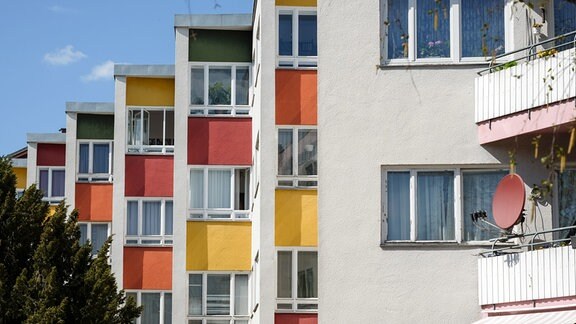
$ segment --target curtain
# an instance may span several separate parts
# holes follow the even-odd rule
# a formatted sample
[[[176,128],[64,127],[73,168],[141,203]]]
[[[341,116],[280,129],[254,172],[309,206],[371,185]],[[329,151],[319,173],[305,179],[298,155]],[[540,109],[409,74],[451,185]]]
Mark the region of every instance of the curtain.
[[[142,140],[141,135],[142,129],[142,125],[141,110],[130,110],[129,113],[129,138],[128,145],[142,145]]]
[[[160,321],[160,293],[141,293],[141,304],[143,307],[142,313],[140,318],[141,320],[140,324],[158,324]]]
[[[52,170],[52,189],[51,196],[54,197],[64,197],[65,193],[65,171],[63,170]]]
[[[164,320],[163,324],[171,324],[172,322],[172,294],[170,293],[164,293]]]
[[[190,100],[191,105],[204,105],[204,67],[195,67],[191,69],[191,102]]]
[[[203,170],[190,170],[190,208],[203,208],[204,206],[203,202],[204,180],[204,174]]]
[[[231,208],[231,170],[208,170],[208,208]]]
[[[106,143],[107,144],[93,144],[93,173],[109,173],[109,165],[110,145]]]
[[[79,168],[78,172],[81,173],[88,173],[89,171],[89,144],[85,143],[87,144],[80,144],[79,147]]]
[[[450,57],[450,0],[417,0],[416,16],[417,24],[417,58],[443,57]]]
[[[143,204],[142,230],[142,235],[161,235],[161,201],[144,201]]]
[[[138,202],[136,201],[128,201],[127,212],[127,235],[138,235]]]
[[[249,315],[248,308],[248,275],[241,275],[237,274],[235,277],[235,306],[234,315]]]
[[[408,57],[408,1],[404,0],[388,0],[388,8],[387,6],[388,14],[387,26],[388,50],[388,59],[403,58]]]
[[[165,204],[165,235],[173,235],[173,202],[171,201],[166,201]]]
[[[317,18],[316,14],[312,15],[300,14],[298,17],[298,56],[317,56]]]
[[[576,170],[565,170],[564,172],[559,174],[559,185],[558,183],[559,193],[558,197],[559,203],[559,220],[558,225],[561,227],[576,225]],[[564,231],[559,234],[559,238],[566,238],[574,234],[574,230],[569,231]]]
[[[292,14],[280,14],[279,17],[279,26],[278,24],[279,33],[278,37],[279,45],[278,47],[279,55],[289,56],[293,56],[292,41]]]
[[[418,172],[417,177],[417,240],[455,240],[454,215],[454,189],[453,185],[454,179],[454,172],[446,171],[444,172]]]
[[[203,306],[202,301],[203,279],[201,274],[189,274],[189,296],[188,315],[202,315]]]
[[[81,232],[80,241],[80,245],[82,245],[86,244],[87,240],[87,224],[79,224],[80,234]]]
[[[318,298],[318,271],[317,252],[298,252],[298,285],[297,289],[298,293],[298,298]]]
[[[317,130],[299,130],[298,135],[298,175],[317,175]]]
[[[576,30],[576,2],[569,0],[554,0],[554,22],[555,36],[559,36],[566,33],[571,32]],[[566,42],[566,40],[562,40],[559,42]]]
[[[292,251],[278,251],[277,278],[277,298],[292,298]]]
[[[477,172],[467,172],[463,174],[463,207],[464,229],[464,241],[475,241],[486,240],[499,236],[499,231],[491,227],[483,230],[473,224],[470,214],[479,210],[485,210],[488,216],[487,220],[494,224],[492,208],[492,202],[494,193],[499,182],[508,172],[504,171],[481,171]]]
[[[91,233],[92,253],[96,255],[108,237],[108,225],[106,224],[92,224],[91,227]]]
[[[230,274],[208,274],[207,278],[206,315],[230,315]]]
[[[249,103],[248,99],[249,95],[249,67],[237,67],[236,70],[236,105],[248,105]]]
[[[410,240],[410,172],[387,172],[387,240]]]
[[[39,189],[43,192],[44,196],[44,197],[48,197],[49,191],[48,192],[49,184],[49,177],[48,170],[40,170],[39,173]]]
[[[292,167],[293,169],[292,163],[293,141],[293,131],[290,129],[280,129],[278,135],[278,175],[293,175]]]
[[[461,0],[461,44],[463,57],[489,57],[504,53],[505,49],[504,44],[504,14],[505,0]]]

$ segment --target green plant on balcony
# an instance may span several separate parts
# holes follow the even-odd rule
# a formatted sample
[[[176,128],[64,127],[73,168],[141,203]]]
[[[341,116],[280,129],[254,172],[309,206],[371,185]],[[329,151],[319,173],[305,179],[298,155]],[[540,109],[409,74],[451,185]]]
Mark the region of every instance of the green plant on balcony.
[[[517,61],[511,61],[497,66],[492,70],[496,71],[499,71],[507,69],[518,65]]]
[[[210,105],[231,105],[231,86],[226,86],[221,82],[216,82],[209,86],[209,101]]]

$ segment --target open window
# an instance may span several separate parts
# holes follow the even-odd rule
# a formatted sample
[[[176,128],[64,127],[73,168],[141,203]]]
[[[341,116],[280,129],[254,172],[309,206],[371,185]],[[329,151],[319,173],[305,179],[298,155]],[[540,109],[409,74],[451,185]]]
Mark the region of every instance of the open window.
[[[173,108],[130,108],[128,111],[128,122],[127,149],[128,153],[161,153],[165,154],[174,152],[174,112]]]

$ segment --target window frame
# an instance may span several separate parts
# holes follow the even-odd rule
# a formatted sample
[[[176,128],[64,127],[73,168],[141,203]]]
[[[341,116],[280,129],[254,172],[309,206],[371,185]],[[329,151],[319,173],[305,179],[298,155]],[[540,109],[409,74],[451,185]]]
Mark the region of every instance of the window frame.
[[[124,246],[173,246],[174,234],[170,235],[165,234],[166,232],[166,226],[165,222],[166,218],[166,207],[165,209],[166,202],[171,202],[174,204],[174,198],[158,197],[125,197],[124,208],[125,214],[124,219],[125,223],[124,228]],[[147,201],[156,202],[161,201],[160,228],[161,235],[146,235],[142,234],[143,230],[142,228],[143,222],[143,203]],[[138,235],[128,235],[128,203],[135,201],[138,203]],[[144,241],[153,241],[160,241],[157,243],[144,243]],[[173,211],[172,220],[172,224],[174,227],[174,213]],[[173,233],[174,228],[172,230]]]
[[[77,153],[76,172],[76,181],[79,182],[99,182],[97,183],[108,182],[109,183],[113,181],[113,140],[78,140],[76,148]],[[109,165],[107,173],[93,173],[93,157],[94,153],[93,150],[94,144],[108,144],[109,148],[108,161]],[[80,173],[80,146],[83,144],[89,144],[88,173]]]
[[[251,109],[253,102],[253,70],[252,63],[226,62],[188,62],[188,93],[187,97],[188,107],[188,113],[190,117],[218,116],[233,117],[246,117],[250,116]],[[209,72],[211,67],[216,68],[231,67],[231,101],[230,105],[209,105]],[[249,81],[248,104],[244,105],[236,104],[236,71],[238,67],[246,67],[249,75]],[[204,105],[192,104],[191,100],[192,88],[192,68],[203,68],[204,78],[203,82],[204,86],[203,92],[204,98]]]
[[[208,320],[229,320],[232,324],[236,321],[249,321],[252,313],[250,302],[251,298],[251,289],[250,291],[251,279],[250,272],[246,271],[186,271],[186,286],[188,290],[186,297],[186,320],[189,321],[194,320],[198,321],[201,320],[203,324]],[[207,315],[207,288],[208,290],[207,281],[208,275],[230,275],[230,306],[228,315]],[[190,301],[190,295],[189,291],[190,283],[190,275],[202,275],[202,315],[190,315],[189,311]],[[248,279],[247,284],[247,315],[238,315],[234,314],[235,306],[235,280],[236,275],[246,275]]]
[[[275,290],[275,311],[278,313],[318,313],[319,298],[298,298],[298,252],[316,252],[318,262],[318,247],[277,247],[275,254],[276,272],[275,274],[277,284],[278,279],[277,277],[278,273],[278,258],[279,252],[291,252],[292,259],[291,270],[292,281],[291,284],[291,298],[278,298],[278,284],[275,285],[274,292]],[[316,305],[316,309],[298,309],[298,305]],[[282,309],[277,306],[282,304],[291,305],[291,309]],[[318,285],[318,276],[316,279]],[[317,265],[318,269],[319,265]]]
[[[446,64],[489,64],[491,61],[491,57],[463,57],[461,49],[462,47],[462,5],[461,7],[462,0],[447,0],[450,6],[449,10],[450,28],[449,26],[450,53],[450,57],[438,58],[417,58],[417,0],[406,0],[408,3],[407,22],[408,26],[408,56],[405,58],[388,58],[388,25],[384,23],[388,21],[388,0],[380,0],[380,41],[381,65],[387,65],[392,66],[396,65],[419,64],[437,64],[441,65]],[[512,12],[510,1],[506,1],[503,8],[504,32],[502,36],[504,43],[503,53],[508,51],[511,41],[509,34],[510,24],[506,17],[510,17]]]
[[[187,209],[188,213],[187,218],[188,221],[251,221],[251,215],[252,196],[251,191],[252,168],[248,166],[230,166],[208,165],[188,165],[187,188],[188,192],[187,199]],[[231,208],[208,208],[208,176],[209,170],[231,171],[230,187],[231,191],[230,200],[230,204]],[[203,208],[191,208],[191,170],[203,170]],[[247,188],[245,188],[246,210],[237,210],[234,208],[235,204],[235,186],[236,188],[235,174],[236,170],[247,170],[248,172],[245,178]],[[212,218],[208,216],[210,214],[221,214],[223,215],[230,214],[230,217],[224,218]],[[202,217],[192,217],[192,214],[202,214]]]
[[[92,225],[107,225],[107,237],[109,237],[112,235],[111,231],[112,229],[111,222],[97,222],[83,221],[79,221],[78,223],[79,229],[81,225],[87,225],[86,230],[87,231],[86,236],[87,241],[89,241],[91,245],[92,243],[92,233],[91,228],[92,230]],[[97,253],[92,253],[93,257],[97,255]]]
[[[307,69],[316,70],[317,68],[318,56],[298,56],[299,44],[299,34],[298,17],[301,15],[311,15],[318,16],[316,7],[284,6],[276,6],[276,15],[275,19],[276,23],[276,67],[284,69]],[[284,14],[288,14],[292,15],[292,56],[284,55],[280,55],[279,42],[279,36],[280,28],[279,17]]]
[[[276,139],[278,144],[279,130],[292,130],[292,175],[280,175],[278,165],[279,159],[278,152],[276,152],[276,159],[275,170],[277,179],[276,184],[277,188],[301,188],[316,189],[318,186],[318,175],[299,175],[298,172],[298,156],[299,149],[298,136],[300,130],[315,130],[317,138],[316,149],[318,152],[318,128],[316,125],[296,126],[285,126],[281,125],[276,127]],[[306,182],[316,183],[307,186]],[[318,153],[317,155],[317,161],[318,159]]]
[[[127,125],[126,130],[126,154],[151,155],[174,155],[174,144],[170,145],[166,145],[166,132],[167,128],[166,121],[166,112],[171,111],[175,114],[174,106],[126,106],[126,121]],[[142,144],[138,145],[128,145],[130,137],[130,112],[140,110],[142,120],[144,111],[163,111],[163,120],[162,125],[163,131],[162,137],[163,145],[146,145]],[[144,127],[142,127],[139,134],[144,142]],[[172,126],[175,136],[175,125]]]
[[[141,301],[142,303],[142,293],[155,293],[160,294],[160,303],[159,316],[160,320],[159,324],[164,324],[164,320],[165,306],[165,294],[172,294],[172,312],[174,308],[174,300],[173,296],[172,291],[168,290],[147,290],[125,289],[125,294],[136,294],[136,302],[137,306],[142,306]],[[141,324],[141,313],[138,318],[134,319],[134,324]]]
[[[455,167],[405,167],[403,168],[382,166],[381,173],[381,237],[380,244],[383,246],[389,244],[456,244],[478,245],[490,244],[489,241],[465,241],[464,238],[465,225],[463,217],[469,217],[469,215],[464,215],[464,206],[463,177],[467,174],[475,172],[498,171],[510,172],[505,166],[491,165],[493,166]],[[444,172],[442,171],[453,172],[454,208],[454,240],[417,240],[417,182],[417,174],[423,172]],[[409,199],[410,207],[410,240],[388,240],[388,223],[387,219],[388,215],[388,183],[387,181],[389,172],[410,172],[410,195]]]
[[[66,191],[66,170],[64,166],[37,166],[36,174],[37,178],[36,184],[39,190],[40,188],[40,172],[46,170],[48,171],[48,192],[43,196],[42,200],[50,203],[51,204],[57,204],[61,201],[65,199]],[[52,185],[53,171],[64,171],[64,196],[52,196]]]

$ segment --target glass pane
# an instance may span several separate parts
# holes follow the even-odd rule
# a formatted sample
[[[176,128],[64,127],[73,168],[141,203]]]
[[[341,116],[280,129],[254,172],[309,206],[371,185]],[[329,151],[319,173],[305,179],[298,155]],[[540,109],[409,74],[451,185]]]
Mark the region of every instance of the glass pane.
[[[159,146],[163,145],[164,121],[164,111],[149,111],[149,127],[148,136],[144,136],[149,140],[144,144],[151,145],[155,145]]]
[[[52,183],[51,190],[52,188],[51,196],[54,197],[64,197],[65,193],[65,171],[63,170],[53,170],[52,173]]]
[[[231,208],[231,170],[208,170],[208,208]]]
[[[165,293],[164,296],[164,324],[171,324],[172,322],[172,294],[170,293]]]
[[[127,235],[138,235],[138,202],[136,201],[128,201],[127,210]]]
[[[492,201],[494,193],[499,182],[508,172],[504,171],[483,171],[479,172],[468,172],[463,174],[463,207],[464,229],[464,241],[475,241],[486,240],[499,236],[500,231],[490,226],[485,225],[480,227],[473,224],[470,216],[474,211],[483,210],[487,212],[487,221],[494,224],[492,208]]]
[[[297,284],[298,298],[318,298],[318,271],[317,252],[298,252],[298,273]]]
[[[189,296],[188,315],[202,315],[203,304],[202,303],[202,274],[189,274]]]
[[[207,275],[207,293],[206,300],[207,306],[206,315],[230,315],[230,275],[225,275]]]
[[[572,0],[554,0],[554,26],[555,36],[559,36],[566,33],[576,30],[576,2]],[[563,40],[564,42],[568,40]]]
[[[278,29],[279,27],[279,47],[278,51],[279,55],[293,56],[292,45],[292,14],[280,14],[279,17],[279,24]]]
[[[236,105],[249,105],[249,67],[236,67]]]
[[[277,274],[277,290],[278,298],[292,298],[292,251],[278,251]]]
[[[80,144],[79,147],[79,167],[78,172],[81,173],[88,173],[89,171],[89,144],[85,143],[87,144]]]
[[[143,307],[141,318],[141,324],[158,324],[160,320],[160,293],[141,293],[141,304]]]
[[[108,225],[106,224],[92,224],[91,227],[91,233],[92,253],[96,255],[108,237]]]
[[[211,67],[209,70],[209,105],[231,105],[231,67]]]
[[[408,57],[408,45],[409,41],[408,30],[408,1],[404,0],[388,0],[388,20],[383,23],[387,25],[388,59],[403,58]]]
[[[171,201],[166,201],[165,204],[165,235],[172,235],[173,233],[173,202]]]
[[[293,131],[290,129],[280,129],[278,136],[278,175],[292,175],[293,143]]]
[[[235,306],[234,315],[248,315],[248,275],[235,275]]]
[[[410,240],[410,172],[387,172],[387,236],[386,240]]]
[[[194,170],[194,169],[190,171],[190,208],[203,208],[203,199],[204,181],[203,170]]]
[[[204,67],[200,67],[196,68],[191,68],[191,105],[204,105]]]
[[[82,245],[86,244],[87,240],[87,224],[79,224],[80,235],[80,245]]]
[[[143,145],[143,139],[142,137],[144,131],[145,135],[146,139],[148,130],[147,122],[148,122],[147,114],[144,110],[145,119],[143,116],[143,112],[140,110],[131,110],[129,112],[128,145]],[[142,128],[145,127],[145,130]]]
[[[417,58],[427,58],[450,57],[450,47],[449,43],[450,37],[450,0],[417,0]]]
[[[504,53],[504,12],[505,0],[461,0],[461,21],[465,23],[461,23],[462,57],[486,57],[495,56]]]
[[[142,230],[142,235],[161,235],[161,201],[144,201],[143,204]]]
[[[211,319],[207,319],[206,322],[206,324],[230,324],[230,320],[223,320]]]
[[[442,171],[440,172],[421,172],[417,174],[417,240],[455,240],[454,231],[454,176],[452,171]]]
[[[298,16],[298,56],[317,56],[317,15],[302,15],[302,14]]]
[[[106,143],[107,144],[93,144],[93,173],[109,173],[109,165],[110,145]]]
[[[174,111],[171,109],[165,111],[165,130],[164,145],[168,145],[169,146],[174,145]]]
[[[234,197],[234,210],[249,210],[249,186],[248,188],[249,180],[249,173],[248,169],[236,169],[235,172],[235,177],[234,184],[235,182]]]
[[[48,170],[40,170],[39,173],[39,189],[44,193],[44,197],[47,197],[49,193],[48,190],[49,181],[49,177]]]
[[[317,130],[299,130],[298,137],[298,149],[299,153],[298,158],[298,175],[317,175]]]
[[[563,227],[576,225],[576,170],[565,170],[564,172],[559,174],[558,188],[559,190],[559,219],[558,226]],[[569,231],[564,231],[559,234],[558,238],[567,238],[575,234],[576,230],[571,230]]]

